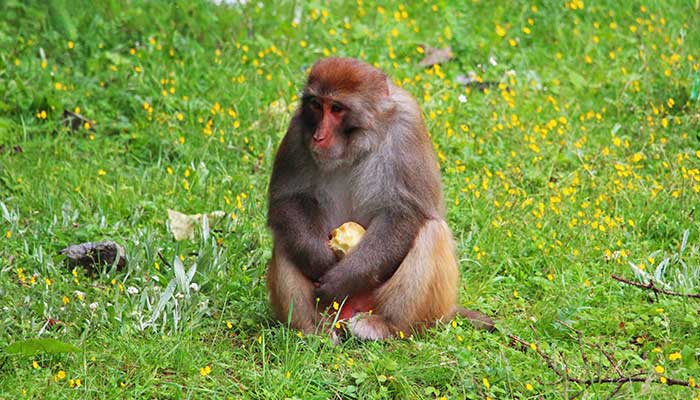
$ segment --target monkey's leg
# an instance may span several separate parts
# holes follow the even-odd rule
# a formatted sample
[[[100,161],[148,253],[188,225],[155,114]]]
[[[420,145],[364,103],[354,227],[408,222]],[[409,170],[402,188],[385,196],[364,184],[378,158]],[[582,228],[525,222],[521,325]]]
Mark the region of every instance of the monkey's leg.
[[[363,339],[376,340],[399,334],[411,335],[412,329],[420,329],[423,325],[430,324],[446,316],[453,315],[457,298],[459,278],[452,237],[449,229],[443,220],[428,220],[420,230],[411,249],[393,276],[375,292],[376,306],[371,314],[358,314],[349,321],[348,326],[354,335]]]
[[[313,296],[313,283],[303,275],[299,269],[292,263],[280,249],[275,248],[267,272],[267,286],[274,315],[281,322],[290,324],[291,328],[300,330],[306,333],[314,333],[320,315],[316,308]]]

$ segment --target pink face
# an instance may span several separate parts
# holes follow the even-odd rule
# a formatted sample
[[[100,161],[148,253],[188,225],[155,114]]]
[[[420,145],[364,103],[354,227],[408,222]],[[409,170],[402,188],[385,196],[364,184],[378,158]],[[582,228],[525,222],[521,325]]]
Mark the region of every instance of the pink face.
[[[348,111],[346,107],[342,104],[329,98],[319,96],[310,98],[307,103],[308,114],[315,127],[313,134],[310,141],[310,147],[313,153],[322,159],[332,160],[340,158],[343,156],[345,144],[345,138],[342,133],[344,119]]]

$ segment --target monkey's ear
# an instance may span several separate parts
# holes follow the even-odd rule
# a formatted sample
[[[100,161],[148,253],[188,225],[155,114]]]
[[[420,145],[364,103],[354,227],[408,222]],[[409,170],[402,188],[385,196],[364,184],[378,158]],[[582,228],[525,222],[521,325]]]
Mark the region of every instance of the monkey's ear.
[[[385,84],[383,90],[384,88],[384,94],[387,98],[390,94],[390,87],[391,83],[390,79],[386,76],[385,77]]]
[[[390,93],[390,87],[391,83],[390,79],[386,74],[382,73],[382,78],[379,85],[378,90],[382,97],[389,97]]]

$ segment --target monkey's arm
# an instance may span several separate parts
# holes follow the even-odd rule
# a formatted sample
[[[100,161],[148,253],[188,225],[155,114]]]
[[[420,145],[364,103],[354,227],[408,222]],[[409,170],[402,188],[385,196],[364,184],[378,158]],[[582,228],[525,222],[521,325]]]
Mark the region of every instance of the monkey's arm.
[[[323,223],[325,219],[317,200],[308,195],[301,194],[284,198],[271,200],[268,215],[268,224],[273,232],[275,240],[280,243],[287,255],[301,270],[306,277],[313,281],[317,281],[337,260],[331,249],[327,246],[327,242],[329,233]]]
[[[334,299],[340,301],[346,296],[350,296],[361,291],[372,291],[388,280],[395,272],[414,244],[414,241],[425,218],[420,214],[397,209],[389,209],[378,214],[370,223],[366,233],[356,248],[348,254],[320,279],[320,284],[315,293],[325,305],[330,304]]]

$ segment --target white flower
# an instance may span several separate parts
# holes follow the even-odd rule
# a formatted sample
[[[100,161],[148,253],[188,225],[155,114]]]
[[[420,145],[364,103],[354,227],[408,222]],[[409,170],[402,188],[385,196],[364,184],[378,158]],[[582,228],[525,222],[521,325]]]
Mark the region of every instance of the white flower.
[[[464,94],[460,94],[459,98],[458,96],[458,101],[461,103],[465,103],[467,102],[467,98]]]
[[[496,66],[497,65],[497,61],[496,61],[495,57],[491,56],[489,59],[489,63],[493,66]]]
[[[193,282],[194,283],[191,283],[189,287],[193,290],[193,291],[198,292],[200,288],[198,284]]]
[[[94,303],[89,304],[89,308],[94,312],[97,308],[98,307],[98,303],[96,302],[92,302]]]
[[[127,289],[127,293],[133,295],[137,294],[139,293],[139,289],[135,287],[131,286],[130,285]]]

